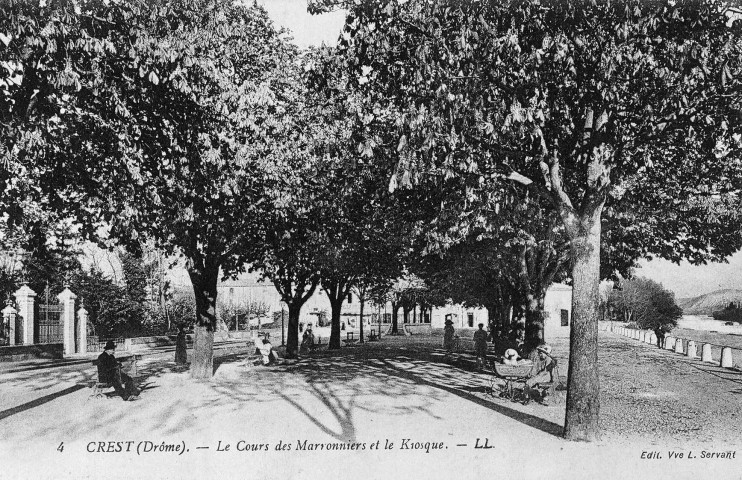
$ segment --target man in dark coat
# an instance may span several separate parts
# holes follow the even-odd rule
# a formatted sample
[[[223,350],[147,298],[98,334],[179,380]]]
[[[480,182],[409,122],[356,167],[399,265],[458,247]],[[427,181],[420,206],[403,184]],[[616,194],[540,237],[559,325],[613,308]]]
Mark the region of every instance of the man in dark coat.
[[[473,337],[476,359],[476,365],[478,370],[480,371],[487,366],[487,332],[483,330],[484,323],[479,323],[479,329],[475,332]]]
[[[120,362],[115,358],[114,354],[116,346],[113,341],[108,341],[104,348],[104,352],[99,355],[98,360],[98,382],[111,384],[124,401],[134,400],[138,398],[138,392],[135,386],[132,378],[122,372]]]

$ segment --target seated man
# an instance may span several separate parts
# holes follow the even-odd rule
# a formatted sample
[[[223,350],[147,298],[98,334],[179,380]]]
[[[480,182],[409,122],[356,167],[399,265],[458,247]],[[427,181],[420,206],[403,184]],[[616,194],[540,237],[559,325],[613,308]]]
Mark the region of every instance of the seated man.
[[[262,357],[262,363],[266,366],[276,362],[277,357],[274,351],[270,342],[267,338],[264,338],[261,345],[258,348],[259,351]]]
[[[557,360],[551,356],[551,347],[545,344],[537,347],[531,354],[531,358],[534,363],[530,377],[526,382],[526,386],[530,393],[533,394],[533,387],[538,384],[547,382],[551,383],[558,381]],[[549,392],[545,390],[541,399],[542,403],[548,404],[549,400]]]
[[[101,383],[111,384],[124,401],[129,401],[138,399],[139,393],[135,387],[133,379],[121,371],[121,363],[115,358],[114,353],[116,346],[113,341],[108,341],[104,348],[104,352],[99,355],[98,360],[98,381]]]

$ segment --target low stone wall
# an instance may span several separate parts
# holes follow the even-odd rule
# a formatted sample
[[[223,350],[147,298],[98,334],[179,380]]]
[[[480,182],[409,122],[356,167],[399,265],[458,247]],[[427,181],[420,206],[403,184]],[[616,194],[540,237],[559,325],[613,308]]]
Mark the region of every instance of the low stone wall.
[[[175,347],[177,335],[164,335],[162,336],[140,337],[129,338],[125,340],[125,350],[135,348],[166,346],[171,345]],[[249,339],[256,335],[258,331],[254,330],[252,331],[226,332],[222,331],[214,333],[214,342],[220,342],[232,340]],[[195,334],[187,334],[186,339],[188,346],[192,345]]]
[[[64,346],[61,342],[56,344],[44,344],[22,345],[8,346],[0,347],[0,362],[9,362],[40,358],[47,359],[59,359],[63,358],[64,350]]]
[[[403,324],[404,328],[408,334],[413,335],[431,335],[432,330],[431,324]]]
[[[664,345],[659,347],[684,356],[690,359],[697,359],[702,362],[716,363],[723,368],[739,368],[742,363],[735,363],[733,351],[736,350],[737,362],[742,361],[742,350],[736,349],[728,346],[708,343],[667,335],[664,340]],[[611,332],[646,343],[656,345],[657,338],[654,332],[629,328],[619,325],[615,325],[602,329]]]

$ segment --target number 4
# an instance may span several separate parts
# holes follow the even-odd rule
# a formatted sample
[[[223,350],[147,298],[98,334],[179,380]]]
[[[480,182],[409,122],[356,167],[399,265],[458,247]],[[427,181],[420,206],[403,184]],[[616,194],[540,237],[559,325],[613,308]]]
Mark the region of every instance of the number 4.
[[[63,452],[64,448],[64,442],[61,442],[57,449],[57,451],[62,452]]]

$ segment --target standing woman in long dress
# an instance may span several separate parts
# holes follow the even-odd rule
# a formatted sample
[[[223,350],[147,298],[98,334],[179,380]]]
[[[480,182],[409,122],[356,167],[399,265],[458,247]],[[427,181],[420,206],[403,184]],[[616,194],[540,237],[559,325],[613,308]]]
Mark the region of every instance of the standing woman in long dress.
[[[179,331],[176,339],[175,362],[179,365],[185,365],[187,362],[187,346],[186,335],[184,330],[184,326],[182,324],[177,327]]]
[[[446,320],[444,330],[444,348],[449,352],[453,350],[454,331],[453,322],[450,320]]]

